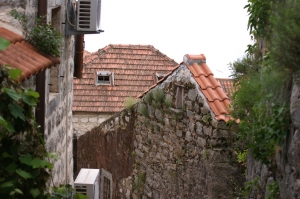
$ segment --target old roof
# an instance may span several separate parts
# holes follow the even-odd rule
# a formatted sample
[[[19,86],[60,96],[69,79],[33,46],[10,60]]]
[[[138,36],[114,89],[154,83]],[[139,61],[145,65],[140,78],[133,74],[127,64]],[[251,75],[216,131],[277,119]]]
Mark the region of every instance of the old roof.
[[[201,91],[204,95],[208,104],[214,113],[217,120],[222,120],[226,121],[229,120],[229,113],[228,106],[230,103],[230,101],[228,97],[223,90],[220,84],[216,79],[215,79],[213,74],[209,68],[206,63],[206,58],[203,54],[199,55],[188,55],[188,54],[184,56],[184,61],[185,65],[189,68],[194,78],[200,87]]]
[[[215,114],[215,119],[220,120],[228,121],[230,119],[228,105],[230,104],[230,100],[220,83],[224,83],[225,79],[221,78],[220,77],[218,82],[209,68],[206,63],[206,58],[203,54],[197,55],[192,55],[186,54],[183,59],[183,62],[175,68],[156,84],[151,86],[151,88],[137,97],[141,97],[145,94],[151,89],[155,87],[166,79],[182,64],[186,65],[191,72],[193,77],[199,86],[200,90],[206,98],[206,101],[214,114]],[[229,85],[230,79],[226,79],[228,84],[225,84],[225,89],[229,89]]]
[[[216,78],[217,81],[220,85],[227,96],[231,99],[231,98],[233,94],[236,90],[235,86],[234,85],[234,80],[230,78]]]
[[[117,45],[111,44],[93,53],[86,53],[83,61],[84,65],[82,73],[82,79],[74,79],[74,96],[73,111],[111,113],[118,112],[124,108],[124,102],[127,97],[135,97],[142,93],[155,83],[154,78],[155,73],[161,73],[166,74],[179,64],[160,52],[151,45]],[[96,72],[106,71],[114,75],[114,85],[95,85]]]
[[[60,63],[59,59],[51,56],[39,51],[34,47],[28,43],[24,41],[24,38],[20,35],[17,34],[2,27],[0,27],[0,37],[1,37],[11,42],[10,46],[5,50],[0,50],[0,64],[9,64],[11,67],[18,68],[22,71],[22,75],[19,80],[23,80],[34,75],[39,72],[51,66],[55,66],[55,65]]]

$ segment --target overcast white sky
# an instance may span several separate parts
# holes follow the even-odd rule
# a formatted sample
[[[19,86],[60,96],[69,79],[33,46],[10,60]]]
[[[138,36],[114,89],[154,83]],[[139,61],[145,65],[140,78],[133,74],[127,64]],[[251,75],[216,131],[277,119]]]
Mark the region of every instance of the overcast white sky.
[[[249,34],[247,30],[247,22],[248,18],[246,10],[242,8],[247,4],[247,0],[102,0],[101,27],[105,32],[100,34],[92,35],[85,35],[85,51],[94,52],[110,44],[135,44],[152,45],[161,52],[177,62],[180,63],[185,54],[205,54],[208,65],[216,77],[227,77],[231,74],[228,68],[228,64],[243,56],[248,44],[251,43]]]

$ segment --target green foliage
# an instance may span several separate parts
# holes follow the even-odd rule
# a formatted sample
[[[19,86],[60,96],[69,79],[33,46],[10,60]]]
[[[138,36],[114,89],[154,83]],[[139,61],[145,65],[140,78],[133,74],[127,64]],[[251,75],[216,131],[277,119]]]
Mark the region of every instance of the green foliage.
[[[231,67],[233,71],[233,77],[236,79],[238,91],[233,96],[233,102],[232,106],[233,110],[231,113],[234,118],[238,118],[241,120],[238,131],[239,141],[245,143],[248,148],[252,149],[254,158],[268,164],[272,162],[276,147],[281,145],[289,130],[290,119],[289,110],[287,105],[289,98],[289,88],[291,76],[291,70],[289,70],[282,65],[278,65],[278,57],[274,58],[274,53],[270,52],[265,54],[264,57],[255,56],[256,50],[250,49],[246,57],[231,64]],[[274,26],[273,21],[270,25]],[[254,46],[258,46],[257,42]],[[274,36],[275,32],[272,33]]]
[[[261,67],[260,63],[251,56],[245,56],[244,58],[236,60],[235,62],[229,64],[229,67],[232,72],[232,73],[231,77],[235,79],[239,79],[239,78],[247,76],[258,72]]]
[[[33,114],[33,110],[37,103],[39,94],[29,89],[24,88],[16,81],[21,73],[20,69],[12,69],[8,66],[0,66],[0,102],[0,152],[0,198],[16,198],[20,199],[35,198],[39,198],[56,199],[70,196],[71,192],[70,185],[65,185],[57,189],[51,194],[47,192],[46,184],[50,176],[48,171],[53,168],[53,164],[46,160],[47,157],[52,157],[53,155],[46,152],[44,140],[39,131],[38,125]]]
[[[129,97],[125,99],[124,104],[124,105],[126,109],[130,109],[132,107],[134,107],[132,106],[138,102],[138,99],[136,99],[132,97]]]
[[[52,27],[51,23],[44,23],[45,19],[45,17],[37,18],[35,22],[35,25],[30,29],[27,28],[27,24],[28,20],[24,15],[20,13],[15,10],[12,10],[11,15],[20,22],[21,26],[22,25],[25,36],[25,39],[34,46],[38,48],[40,50],[50,55],[52,55],[58,57],[60,56],[60,48],[62,45],[62,34],[59,33],[59,31]]]
[[[247,196],[248,196],[251,190],[255,190],[260,189],[259,182],[259,177],[257,177],[251,181],[246,182],[246,185],[244,191],[244,195]]]
[[[144,101],[149,104],[151,104],[151,103],[153,99],[153,95],[152,91],[148,92],[144,97]]]
[[[280,194],[280,192],[278,184],[276,181],[273,182],[267,185],[268,196],[264,199],[277,199]]]
[[[138,175],[136,179],[133,184],[133,190],[135,190],[135,191],[139,197],[141,196],[143,192],[146,179],[146,173],[145,172],[138,174]]]
[[[273,13],[271,17],[272,35],[270,39],[270,43],[272,47],[270,49],[270,57],[273,61],[274,67],[281,68],[290,69],[294,72],[299,71],[300,67],[300,33],[300,0],[286,0],[273,5]]]
[[[167,95],[165,98],[164,103],[166,106],[167,107],[171,107],[173,103],[173,100],[171,95]]]
[[[275,148],[281,145],[286,136],[289,131],[290,118],[288,106],[285,103],[286,99],[282,95],[281,89],[285,82],[288,82],[289,75],[283,73],[275,70],[271,71],[265,70],[268,66],[265,66],[261,73],[254,74],[247,78],[241,78],[239,81],[239,87],[237,92],[233,96],[233,109],[232,113],[233,117],[238,118],[241,120],[238,131],[239,140],[247,145],[249,149],[253,149],[252,154],[254,158],[266,164],[271,163],[275,152]]]
[[[247,8],[247,11],[249,15],[248,25],[248,29],[250,29],[250,34],[253,34],[254,36],[263,37],[267,35],[268,29],[270,13],[270,7],[273,1],[271,0],[248,0],[248,4],[243,8]]]
[[[0,129],[0,149],[1,153],[0,158],[0,187],[2,187],[0,194],[1,198],[40,198],[41,194],[46,190],[45,184],[49,176],[47,169],[51,169],[53,166],[48,162],[43,159],[46,154],[43,140],[38,130],[33,113],[33,107],[37,104],[38,93],[28,89],[24,89],[16,83],[16,81],[9,76],[10,73],[14,75],[20,71],[16,70],[12,70],[7,66],[1,66],[0,82],[1,80],[0,95],[1,102],[0,109],[1,116]]]
[[[164,102],[165,98],[165,94],[163,90],[158,88],[157,88],[152,91],[153,95],[153,98],[160,104],[162,104]]]
[[[205,115],[202,117],[202,121],[206,124],[209,124],[212,119],[211,115],[209,114]]]
[[[246,163],[247,156],[248,154],[248,150],[244,150],[242,151],[238,151],[237,154],[237,161],[240,163]]]
[[[140,103],[138,108],[138,112],[143,116],[145,117],[149,117],[149,114],[147,105],[146,105],[142,103]]]
[[[1,37],[0,38],[0,50],[4,50],[10,45],[10,41],[7,40]]]
[[[209,159],[210,155],[210,151],[209,150],[205,150],[204,153],[206,159]]]

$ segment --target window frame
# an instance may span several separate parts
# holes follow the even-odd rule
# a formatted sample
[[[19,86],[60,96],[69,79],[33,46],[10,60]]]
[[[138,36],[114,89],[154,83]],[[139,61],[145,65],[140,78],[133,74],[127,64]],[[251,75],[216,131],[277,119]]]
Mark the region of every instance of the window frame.
[[[107,71],[99,71],[96,73],[95,80],[95,84],[96,86],[101,85],[105,85],[110,86],[114,85],[114,73]],[[104,77],[103,80],[102,81],[98,79],[100,77]],[[108,77],[108,81],[105,81],[104,78],[107,77]]]

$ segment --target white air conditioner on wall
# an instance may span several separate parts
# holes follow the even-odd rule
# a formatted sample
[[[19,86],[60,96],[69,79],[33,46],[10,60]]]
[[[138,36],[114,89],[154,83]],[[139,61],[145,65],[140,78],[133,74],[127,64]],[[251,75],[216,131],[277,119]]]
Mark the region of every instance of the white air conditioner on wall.
[[[78,0],[77,9],[76,27],[77,31],[98,31],[100,30],[100,26],[101,6],[101,0]]]
[[[84,169],[81,169],[74,183],[76,193],[80,193],[85,195],[89,197],[89,199],[99,199],[99,169],[88,169],[82,168]]]
[[[65,31],[66,31],[66,35],[72,35],[93,34],[98,34],[105,31],[100,29],[101,13],[101,0],[78,0],[75,5],[74,3],[68,2],[67,4],[66,23],[65,21],[66,26]]]

